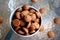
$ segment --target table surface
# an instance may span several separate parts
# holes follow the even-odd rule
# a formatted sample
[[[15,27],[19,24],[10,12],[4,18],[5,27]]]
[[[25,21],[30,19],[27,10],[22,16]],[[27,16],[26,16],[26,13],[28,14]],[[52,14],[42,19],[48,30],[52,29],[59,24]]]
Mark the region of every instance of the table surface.
[[[2,24],[0,24],[0,38],[1,40],[52,40],[48,38],[46,34],[49,30],[53,30],[55,32],[56,35],[55,35],[55,38],[53,38],[53,40],[60,40],[59,36],[60,37],[59,33],[60,34],[60,31],[59,30],[60,27],[59,27],[60,25],[57,25],[53,23],[53,19],[54,19],[54,17],[56,17],[56,16],[60,16],[60,8],[56,8],[56,9],[54,9],[52,8],[51,4],[49,4],[49,2],[47,0],[38,0],[38,2],[37,3],[33,3],[30,0],[23,0],[22,2],[21,0],[0,0],[0,17],[3,17],[4,18],[4,22]],[[9,17],[10,17],[11,12],[17,7],[26,3],[28,3],[30,5],[36,8],[39,10],[39,8],[41,8],[41,7],[45,7],[47,11],[46,14],[43,14],[41,16],[42,17],[42,24],[44,26],[45,30],[43,32],[39,32],[37,35],[34,36],[34,37],[27,38],[28,39],[24,38],[23,39],[14,33],[11,29],[9,25]],[[53,10],[52,9],[53,9]]]

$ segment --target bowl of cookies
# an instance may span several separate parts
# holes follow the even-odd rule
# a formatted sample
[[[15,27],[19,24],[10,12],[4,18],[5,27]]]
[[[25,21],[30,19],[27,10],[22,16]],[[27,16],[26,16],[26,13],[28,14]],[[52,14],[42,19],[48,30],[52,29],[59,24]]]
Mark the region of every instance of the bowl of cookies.
[[[27,4],[22,5],[24,6],[18,7],[11,13],[10,17],[10,21],[11,29],[18,35],[22,37],[30,37],[38,33],[39,29],[39,28],[41,25],[41,16],[39,11],[35,8],[34,7]]]

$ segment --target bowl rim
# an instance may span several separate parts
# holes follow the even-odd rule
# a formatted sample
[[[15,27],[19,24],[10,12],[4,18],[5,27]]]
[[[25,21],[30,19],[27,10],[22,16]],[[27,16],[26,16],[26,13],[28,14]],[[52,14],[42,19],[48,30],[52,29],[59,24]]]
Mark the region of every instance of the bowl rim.
[[[38,33],[39,29],[34,33],[30,35],[27,36],[18,34],[12,27],[11,24],[12,18],[14,14],[14,13],[19,7],[23,7],[21,6],[20,6],[15,9],[14,10],[11,14],[9,20],[10,26],[11,28],[14,32],[15,33],[19,36],[22,37],[30,37]],[[35,7],[31,6],[28,6],[32,8],[33,8],[39,12]],[[41,24],[40,23],[40,25],[41,25]]]

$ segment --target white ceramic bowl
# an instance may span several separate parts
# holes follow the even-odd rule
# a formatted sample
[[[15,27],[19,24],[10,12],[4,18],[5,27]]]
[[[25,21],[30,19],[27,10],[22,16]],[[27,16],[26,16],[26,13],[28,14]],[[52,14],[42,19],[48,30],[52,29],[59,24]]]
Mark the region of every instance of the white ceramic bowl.
[[[10,18],[10,24],[11,28],[14,32],[15,33],[19,36],[22,37],[30,37],[36,35],[39,31],[39,29],[34,33],[30,35],[27,36],[18,34],[12,27],[11,24],[12,18],[14,14],[14,12],[20,7],[18,7],[11,13]],[[32,6],[28,6],[32,8],[33,8],[38,11],[37,9]]]

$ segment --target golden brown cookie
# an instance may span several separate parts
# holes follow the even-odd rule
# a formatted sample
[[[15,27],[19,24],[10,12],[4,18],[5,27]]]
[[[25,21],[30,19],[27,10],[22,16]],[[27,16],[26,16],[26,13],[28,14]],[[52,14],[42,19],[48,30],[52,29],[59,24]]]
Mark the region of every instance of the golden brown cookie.
[[[39,23],[39,19],[38,17],[35,21],[35,22]]]
[[[29,11],[26,10],[21,12],[21,16],[23,17],[27,15],[28,15]]]
[[[34,3],[35,3],[39,0],[30,0]]]
[[[30,13],[27,15],[31,15],[30,16],[34,13]]]
[[[0,24],[3,23],[3,19],[4,18],[0,17]]]
[[[31,30],[30,33],[35,33],[35,30]]]
[[[41,33],[43,30],[44,32],[44,26],[42,24],[39,29]]]
[[[27,28],[22,27],[24,28],[23,29],[27,35],[29,33]]]
[[[36,29],[39,29],[39,23],[35,22],[34,24]]]
[[[20,26],[24,26],[25,24],[26,23],[22,20],[20,20]]]
[[[27,29],[28,28],[31,26],[31,22],[30,21],[27,25]]]
[[[46,9],[44,8],[40,8],[39,12],[40,10],[40,13],[45,13],[46,11]]]
[[[19,28],[20,30],[20,26],[17,26],[15,30],[17,31]]]
[[[24,4],[23,6],[24,10],[28,10],[29,8],[29,4]]]
[[[36,12],[37,17],[40,18],[41,17],[40,12]]]
[[[48,35],[49,38],[53,38],[55,35],[53,31],[48,31],[47,35]]]
[[[36,15],[34,14],[31,15],[31,16],[33,22],[36,18]]]
[[[20,34],[26,34],[22,31],[20,30],[16,31]]]
[[[30,22],[32,20],[30,15],[26,15],[24,18],[26,22]]]
[[[22,8],[20,6],[17,10],[17,12],[21,12],[22,10]]]
[[[32,9],[31,8],[30,13],[34,13],[35,11],[36,10]]]
[[[60,24],[60,18],[54,18],[54,23],[59,24]]]
[[[20,25],[20,21],[18,19],[14,19],[12,22],[12,24],[16,27]]]
[[[39,28],[39,24],[35,22],[36,23],[32,23],[30,28],[31,30],[38,29]]]
[[[16,18],[21,19],[20,13],[21,14],[20,12],[16,12]]]

